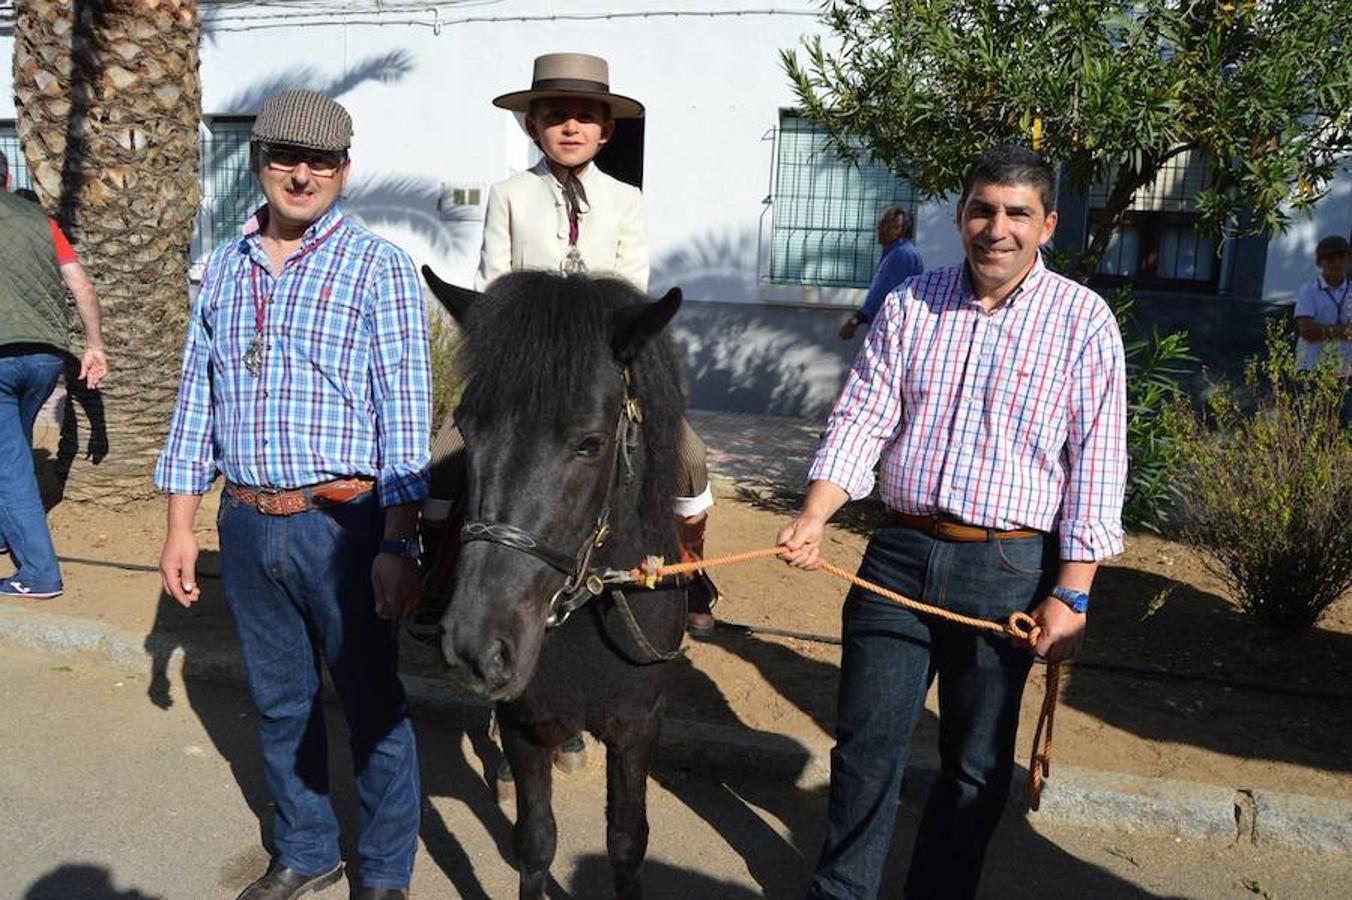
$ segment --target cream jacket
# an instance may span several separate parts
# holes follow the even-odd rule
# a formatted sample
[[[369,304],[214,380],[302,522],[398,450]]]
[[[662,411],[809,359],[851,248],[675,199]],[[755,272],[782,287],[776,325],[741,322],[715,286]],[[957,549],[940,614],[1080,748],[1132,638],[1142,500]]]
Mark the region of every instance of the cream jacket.
[[[489,187],[484,237],[474,289],[482,291],[503,273],[525,270],[561,271],[568,248],[568,217],[561,187],[542,159],[535,167]],[[578,250],[591,275],[621,276],[646,293],[650,273],[646,213],[641,191],[604,173],[592,163],[579,177],[588,198],[579,216]]]

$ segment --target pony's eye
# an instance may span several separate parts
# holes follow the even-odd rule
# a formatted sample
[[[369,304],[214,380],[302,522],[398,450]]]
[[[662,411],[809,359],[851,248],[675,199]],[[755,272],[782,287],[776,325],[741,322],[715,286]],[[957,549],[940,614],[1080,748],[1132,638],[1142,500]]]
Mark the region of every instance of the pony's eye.
[[[576,446],[573,451],[576,456],[586,458],[593,458],[599,455],[604,446],[605,442],[603,436],[596,434],[585,436]]]

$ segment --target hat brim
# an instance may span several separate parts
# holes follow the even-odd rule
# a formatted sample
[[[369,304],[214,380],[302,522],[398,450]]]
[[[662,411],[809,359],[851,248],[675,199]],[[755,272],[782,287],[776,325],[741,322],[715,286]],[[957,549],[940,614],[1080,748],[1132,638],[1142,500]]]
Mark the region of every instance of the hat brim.
[[[501,95],[493,99],[493,105],[513,112],[528,113],[531,103],[536,100],[562,98],[576,98],[594,100],[604,103],[610,108],[612,118],[641,118],[644,114],[644,106],[636,100],[622,95],[598,91],[574,90],[526,90]]]

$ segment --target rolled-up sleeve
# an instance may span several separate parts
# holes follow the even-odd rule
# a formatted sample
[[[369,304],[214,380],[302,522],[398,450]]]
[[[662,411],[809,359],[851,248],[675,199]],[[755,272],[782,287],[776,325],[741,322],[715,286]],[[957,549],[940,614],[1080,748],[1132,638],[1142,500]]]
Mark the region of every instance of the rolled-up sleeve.
[[[847,491],[852,499],[863,499],[872,491],[875,480],[874,471],[884,447],[893,439],[901,422],[902,403],[896,369],[900,365],[902,316],[899,293],[887,295],[878,319],[873,323],[848,375],[843,389],[830,415],[824,436],[809,470],[808,481],[825,480]]]
[[[1121,515],[1128,475],[1125,356],[1121,336],[1114,319],[1105,311],[1106,318],[1089,339],[1072,374],[1066,447],[1067,477],[1059,529],[1060,559],[1070,561],[1100,561],[1124,551],[1124,534]]]
[[[154,475],[155,486],[161,491],[173,494],[203,494],[208,491],[218,472],[213,443],[211,382],[211,337],[207,314],[216,279],[214,274],[219,268],[219,256],[213,253],[191,306],[186,332],[178,391],[165,447],[158,460]]]
[[[373,360],[372,373],[376,413],[378,465],[377,488],[380,505],[389,506],[420,501],[427,495],[431,409],[431,388],[426,307],[411,259],[402,251],[391,247],[378,278],[372,329]]]

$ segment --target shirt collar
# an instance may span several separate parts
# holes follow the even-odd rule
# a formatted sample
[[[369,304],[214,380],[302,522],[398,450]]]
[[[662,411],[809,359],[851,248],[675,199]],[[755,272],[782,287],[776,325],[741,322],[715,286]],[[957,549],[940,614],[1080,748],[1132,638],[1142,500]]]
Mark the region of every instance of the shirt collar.
[[[1009,306],[1036,289],[1046,276],[1047,270],[1040,250],[1031,267],[1022,280],[992,311]],[[969,264],[964,260],[962,277],[960,283],[960,297],[966,303],[975,303],[979,305],[979,300],[972,285]]]
[[[533,168],[537,173],[547,178],[552,186],[557,190],[561,190],[561,186],[549,165],[548,157],[543,157]],[[578,180],[585,186],[590,182],[596,169],[595,159],[589,162],[584,170],[578,173]]]
[[[345,217],[340,205],[335,203],[326,213],[308,227],[303,234],[298,252],[308,252],[315,244],[328,236]],[[256,243],[261,236],[269,214],[268,206],[265,204],[257,209],[244,224],[242,237],[245,243]]]
[[[1316,276],[1317,285],[1323,290],[1327,291],[1338,290],[1342,290],[1347,288],[1349,283],[1349,278],[1352,278],[1352,275],[1345,274],[1343,280],[1336,288],[1328,283],[1321,271]]]

